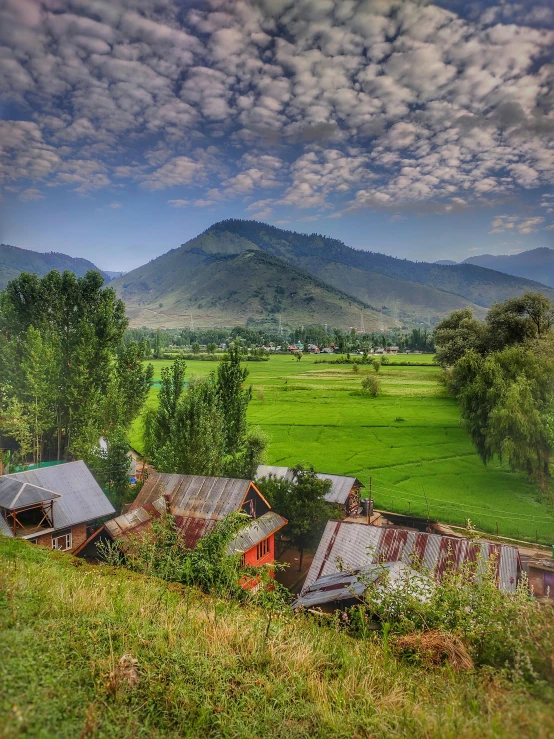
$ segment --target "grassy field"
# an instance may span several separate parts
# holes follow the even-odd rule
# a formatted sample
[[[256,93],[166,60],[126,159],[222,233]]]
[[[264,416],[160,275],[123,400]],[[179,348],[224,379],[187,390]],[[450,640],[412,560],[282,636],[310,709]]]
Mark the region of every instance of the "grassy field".
[[[355,640],[329,627],[318,626],[309,618],[285,616],[274,619],[266,638],[267,614],[210,598],[198,592],[106,566],[92,566],[64,554],[0,536],[0,736],[4,739],[27,737],[46,739],[97,739],[182,737],[192,739],[254,739],[261,736],[276,739],[359,739],[399,737],[439,739],[480,739],[521,736],[530,739],[545,739],[553,735],[552,690],[545,688],[534,696],[520,686],[508,684],[489,670],[457,673],[447,666],[428,669],[397,660],[380,639]],[[117,667],[124,654],[136,661],[137,684],[130,686]]]
[[[264,429],[270,437],[267,463],[285,465],[308,462],[321,472],[355,475],[369,488],[371,478],[376,506],[384,509],[430,516],[446,522],[464,525],[468,517],[477,528],[501,535],[546,543],[554,542],[554,507],[539,499],[537,489],[520,474],[511,472],[506,465],[496,462],[484,467],[475,453],[468,436],[461,426],[457,404],[438,383],[439,368],[432,364],[431,354],[390,357],[390,364],[381,368],[382,393],[376,398],[365,397],[358,391],[365,372],[373,371],[363,366],[356,375],[349,365],[315,364],[315,356],[304,356],[300,362],[288,356],[274,356],[267,362],[248,363],[253,391],[249,412],[250,421]],[[191,360],[187,365],[187,374],[204,374],[216,369],[215,363]],[[140,423],[133,428],[132,443],[141,450]],[[161,367],[171,362],[155,361],[155,377],[159,379]],[[152,389],[148,403],[155,403],[158,389]],[[404,361],[420,362],[423,366],[401,366]]]

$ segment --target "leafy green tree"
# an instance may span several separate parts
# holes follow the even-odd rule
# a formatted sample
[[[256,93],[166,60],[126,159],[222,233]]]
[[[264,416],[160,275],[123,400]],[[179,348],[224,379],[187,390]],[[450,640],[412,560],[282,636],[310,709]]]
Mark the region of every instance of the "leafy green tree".
[[[487,342],[489,351],[497,351],[509,346],[525,343],[534,339],[539,340],[549,334],[554,324],[554,306],[543,294],[527,292],[524,295],[510,299],[492,306],[486,317],[487,335]]]
[[[142,357],[132,349],[125,348],[123,338],[127,323],[123,303],[111,288],[103,288],[103,276],[91,271],[80,279],[70,272],[59,273],[54,271],[41,278],[24,273],[10,283],[0,296],[0,376],[3,380],[1,417],[5,420],[7,407],[20,409],[19,419],[29,419],[33,459],[87,458],[97,445],[99,436],[109,428],[129,424],[138,413],[147,393],[151,376],[150,370],[142,366]],[[9,435],[8,424],[3,421],[1,430]],[[24,438],[19,427],[17,440]],[[19,454],[23,456],[21,440]]]
[[[373,397],[376,397],[380,389],[380,381],[376,375],[367,375],[361,380],[362,392]]]
[[[436,326],[434,334],[436,349],[435,361],[443,367],[452,366],[468,351],[472,350],[480,354],[485,353],[487,346],[487,329],[485,324],[474,317],[473,311],[469,308],[464,308],[453,312]]]
[[[129,475],[131,460],[128,454],[129,450],[129,443],[125,433],[121,428],[112,429],[109,439],[105,437],[107,447],[105,451],[98,446],[89,460],[89,465],[96,479],[106,491],[111,501],[118,510],[128,501],[132,494],[130,486]]]
[[[283,531],[289,544],[299,549],[300,554],[298,570],[301,572],[304,549],[318,541],[325,523],[330,517],[332,511],[324,499],[331,486],[331,480],[320,480],[312,467],[306,468],[299,465],[293,469],[293,480],[288,480],[272,476],[260,479],[257,483],[260,490],[275,510],[288,520],[288,524]]]
[[[520,346],[510,347],[483,357],[470,350],[455,366],[450,381],[450,387],[460,403],[463,421],[483,462],[487,464],[496,454],[499,458],[506,457],[512,469],[525,471],[529,476],[536,479],[544,486],[550,474],[550,463],[553,447],[553,440],[549,423],[554,403],[554,358],[551,343],[545,347],[535,346],[531,348]]]
[[[252,396],[251,388],[242,388],[249,374],[248,370],[242,366],[240,349],[236,343],[232,343],[229,347],[228,351],[219,364],[217,370],[217,392],[224,420],[225,434],[225,450],[227,454],[233,454],[240,448],[244,440],[247,428],[246,412]]]
[[[207,345],[207,352],[211,354],[215,353],[217,348],[217,345],[213,342],[209,342]]]
[[[191,349],[192,348],[192,353],[196,354],[200,353],[200,345],[197,341],[193,342]]]

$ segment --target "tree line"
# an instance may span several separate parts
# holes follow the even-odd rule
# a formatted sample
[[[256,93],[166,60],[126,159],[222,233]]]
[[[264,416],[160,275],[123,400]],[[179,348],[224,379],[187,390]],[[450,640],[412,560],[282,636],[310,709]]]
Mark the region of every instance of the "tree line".
[[[436,360],[444,369],[444,382],[459,402],[463,421],[483,462],[487,464],[493,457],[506,458],[513,470],[524,471],[544,489],[548,484],[554,441],[554,305],[542,294],[529,292],[492,306],[484,321],[477,320],[469,308],[455,311],[437,325],[435,332]]]

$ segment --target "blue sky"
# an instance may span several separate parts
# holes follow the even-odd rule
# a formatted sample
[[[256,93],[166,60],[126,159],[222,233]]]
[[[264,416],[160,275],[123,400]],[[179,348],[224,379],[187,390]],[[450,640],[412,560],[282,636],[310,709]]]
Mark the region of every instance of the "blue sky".
[[[88,258],[104,269],[129,270],[191,238],[222,217],[254,218],[290,229],[328,234],[353,246],[415,259],[463,259],[476,253],[510,253],[540,246],[554,247],[554,13],[551,2],[426,2],[403,0],[208,0],[201,2],[159,0],[4,0],[0,8],[0,89],[5,90],[0,105],[0,241],[40,251],[54,250]]]

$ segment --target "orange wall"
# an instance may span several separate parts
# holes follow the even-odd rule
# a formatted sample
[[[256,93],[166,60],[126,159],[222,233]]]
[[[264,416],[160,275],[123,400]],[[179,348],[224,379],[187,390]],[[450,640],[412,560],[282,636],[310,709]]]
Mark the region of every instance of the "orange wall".
[[[244,553],[244,561],[246,565],[253,566],[259,566],[273,562],[275,558],[274,553],[275,549],[274,534],[269,537],[269,551],[259,559],[257,559],[257,545],[256,545]],[[258,577],[242,577],[240,583],[242,588],[249,590],[253,589],[261,583]],[[271,572],[271,577],[273,577],[273,572]]]

